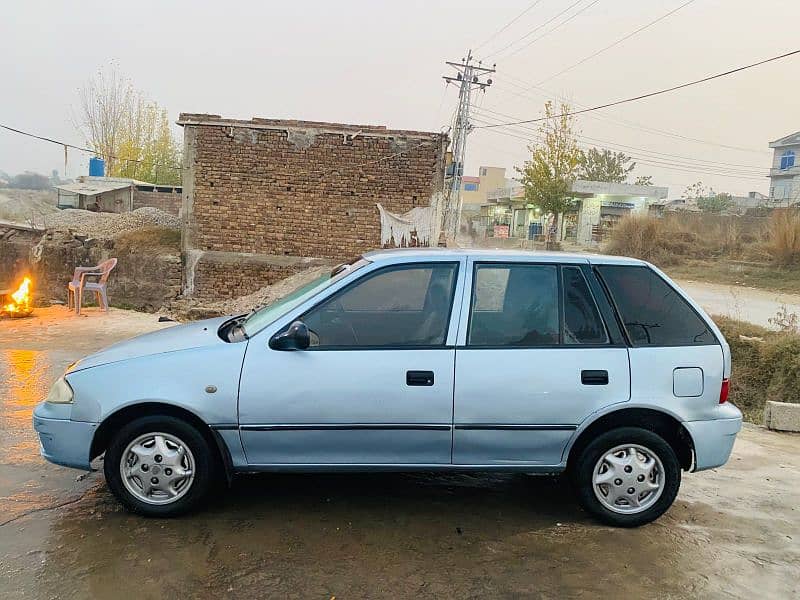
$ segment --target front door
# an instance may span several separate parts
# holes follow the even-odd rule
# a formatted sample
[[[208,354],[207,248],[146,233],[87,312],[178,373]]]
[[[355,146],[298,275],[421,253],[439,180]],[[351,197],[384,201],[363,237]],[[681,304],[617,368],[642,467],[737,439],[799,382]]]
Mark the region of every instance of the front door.
[[[374,268],[298,317],[308,326],[313,344],[306,350],[285,351],[269,349],[268,339],[258,335],[249,341],[240,384],[239,416],[241,437],[248,463],[255,465],[359,465],[446,464],[451,460],[454,365],[453,341],[448,342],[450,317],[459,276],[459,262],[432,262],[395,265]]]
[[[619,331],[606,326],[599,307],[610,311],[610,305],[597,303],[591,288],[595,284],[587,265],[572,265],[488,262],[475,264],[472,270],[472,294],[462,342],[457,351],[454,408],[453,464],[477,465],[555,466],[561,462],[564,448],[580,423],[594,412],[608,405],[629,400],[630,391],[628,353]]]

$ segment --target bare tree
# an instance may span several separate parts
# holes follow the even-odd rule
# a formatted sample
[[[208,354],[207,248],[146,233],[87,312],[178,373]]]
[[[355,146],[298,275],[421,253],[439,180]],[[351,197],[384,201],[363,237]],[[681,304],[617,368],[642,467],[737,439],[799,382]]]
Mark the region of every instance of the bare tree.
[[[137,94],[129,80],[121,75],[113,65],[108,71],[102,70],[79,91],[81,112],[79,125],[92,149],[106,161],[106,174],[111,173],[114,169],[120,145],[127,129],[129,118],[135,107]]]
[[[113,66],[108,70],[102,70],[80,90],[81,115],[77,127],[82,130],[90,146],[97,154],[105,159],[105,175],[138,179],[154,183],[181,183],[180,151],[170,126],[167,111],[135,89],[130,81],[124,77]]]

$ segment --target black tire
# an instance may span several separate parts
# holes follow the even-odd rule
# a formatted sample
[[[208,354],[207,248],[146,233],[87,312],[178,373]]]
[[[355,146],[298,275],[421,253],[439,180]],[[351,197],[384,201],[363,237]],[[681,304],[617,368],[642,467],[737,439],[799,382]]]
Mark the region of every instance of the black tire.
[[[178,418],[164,415],[153,415],[139,418],[123,426],[113,437],[106,451],[104,461],[104,472],[107,484],[116,498],[130,511],[148,517],[171,517],[186,513],[203,501],[217,478],[219,467],[217,454],[203,435],[193,426]],[[187,446],[194,458],[194,477],[188,490],[183,496],[168,504],[151,504],[137,497],[128,490],[123,482],[120,464],[127,446],[140,435],[161,432],[177,437]]]
[[[606,432],[595,439],[580,453],[574,466],[572,477],[580,503],[585,510],[604,523],[619,527],[637,527],[655,520],[669,509],[677,495],[681,480],[681,467],[671,446],[660,436],[650,431],[635,427],[623,427]],[[595,492],[593,482],[594,469],[604,455],[616,447],[625,444],[634,444],[644,447],[657,456],[663,466],[664,481],[661,494],[653,504],[640,512],[626,514],[615,512],[600,501]],[[605,496],[608,488],[601,488]]]

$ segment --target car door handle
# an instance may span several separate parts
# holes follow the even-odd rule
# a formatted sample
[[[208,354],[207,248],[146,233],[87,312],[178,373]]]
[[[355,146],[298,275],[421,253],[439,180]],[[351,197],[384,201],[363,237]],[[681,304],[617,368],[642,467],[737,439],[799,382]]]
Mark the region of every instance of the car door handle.
[[[406,376],[406,382],[408,386],[434,386],[434,371],[421,371],[413,370],[411,371],[407,371]]]
[[[585,385],[608,385],[609,381],[608,371],[604,370],[581,370],[581,383]]]

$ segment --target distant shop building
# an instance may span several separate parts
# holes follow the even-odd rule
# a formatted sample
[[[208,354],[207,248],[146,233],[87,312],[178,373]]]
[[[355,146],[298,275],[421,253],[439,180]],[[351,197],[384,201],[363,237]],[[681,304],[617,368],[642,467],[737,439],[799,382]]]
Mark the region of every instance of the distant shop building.
[[[668,188],[661,187],[578,180],[571,185],[572,207],[560,217],[556,239],[560,241],[569,241],[583,245],[590,245],[601,241],[620,219],[630,214],[647,214],[650,204],[667,198]],[[481,207],[481,218],[486,222],[486,234],[490,236],[535,239],[545,234],[550,215],[542,214],[539,209],[525,200],[523,187],[518,183],[488,192],[487,202]]]
[[[81,176],[76,182],[54,186],[57,192],[57,206],[62,209],[75,208],[100,212],[110,212],[117,213],[128,212],[144,207],[153,207],[177,216],[181,205],[181,186],[157,185],[132,179],[107,177]]]
[[[510,184],[513,181],[506,178],[506,169],[501,167],[480,166],[477,176],[462,176],[460,196],[463,214],[463,219],[469,220],[480,212],[481,208],[488,200],[488,194],[492,191]]]

